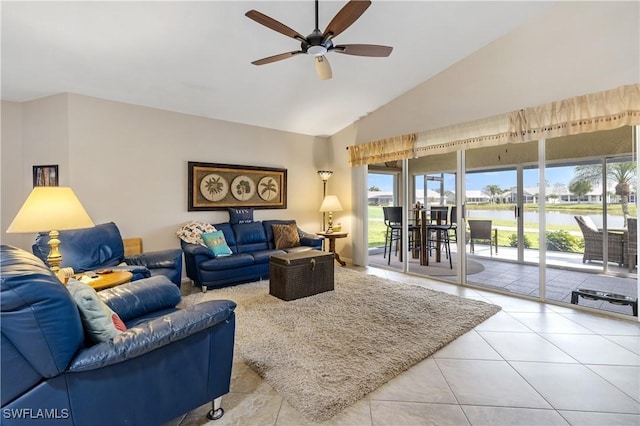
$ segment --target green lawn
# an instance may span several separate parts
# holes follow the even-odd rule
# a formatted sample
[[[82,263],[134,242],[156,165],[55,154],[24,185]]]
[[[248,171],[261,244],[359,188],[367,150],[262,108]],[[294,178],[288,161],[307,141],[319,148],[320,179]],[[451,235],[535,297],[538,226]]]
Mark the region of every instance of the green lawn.
[[[368,206],[369,227],[368,234],[368,247],[384,247],[386,227],[383,220],[383,212],[381,206]]]

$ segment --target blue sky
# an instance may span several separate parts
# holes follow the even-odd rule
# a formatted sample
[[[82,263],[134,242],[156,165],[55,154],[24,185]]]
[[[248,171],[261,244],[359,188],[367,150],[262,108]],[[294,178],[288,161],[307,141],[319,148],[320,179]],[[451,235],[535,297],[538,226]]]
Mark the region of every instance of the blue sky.
[[[516,170],[505,171],[489,172],[467,174],[467,190],[481,190],[488,185],[493,184],[497,184],[503,189],[507,189],[516,185]],[[573,176],[574,170],[573,166],[563,167],[545,168],[546,179],[550,186],[552,186],[558,183],[568,185]],[[376,174],[369,174],[368,187],[376,186],[383,191],[392,191],[392,179],[391,175]],[[538,186],[538,169],[524,170],[524,187]],[[445,189],[454,190],[455,185],[453,173],[445,175]]]

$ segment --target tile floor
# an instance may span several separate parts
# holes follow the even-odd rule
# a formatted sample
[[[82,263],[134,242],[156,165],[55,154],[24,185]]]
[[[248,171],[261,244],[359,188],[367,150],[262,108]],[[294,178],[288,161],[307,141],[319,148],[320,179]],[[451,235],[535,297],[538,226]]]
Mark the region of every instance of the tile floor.
[[[640,325],[635,318],[627,321],[587,313],[569,308],[548,305],[375,268],[355,268],[400,282],[416,284],[457,295],[498,304],[503,310],[436,353],[395,378],[323,425],[635,425],[640,425]],[[224,417],[209,425],[310,425],[271,387],[239,360],[234,365],[230,394],[223,397]],[[205,405],[168,424],[181,426],[206,424],[209,405]]]

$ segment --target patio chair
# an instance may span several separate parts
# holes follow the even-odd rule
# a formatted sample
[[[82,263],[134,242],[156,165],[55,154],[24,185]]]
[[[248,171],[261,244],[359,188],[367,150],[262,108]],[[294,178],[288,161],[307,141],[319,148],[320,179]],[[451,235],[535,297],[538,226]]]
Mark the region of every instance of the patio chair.
[[[491,257],[493,253],[492,240],[492,220],[469,220],[468,222],[470,230],[470,251],[472,254],[475,253],[475,248],[474,243],[477,241],[488,241]]]
[[[449,224],[450,224],[449,236],[449,240],[452,242],[457,242],[457,208],[456,206],[452,206],[450,212]]]
[[[598,229],[592,219],[587,216],[574,216],[582,232],[584,240],[584,247],[583,263],[594,260],[600,261],[604,261],[603,250],[604,232]],[[607,232],[608,242],[608,261],[618,263],[621,267],[624,263],[624,243],[627,237],[623,233],[613,232]]]
[[[629,272],[632,272],[636,266],[637,262],[637,218],[628,218],[627,221],[628,232],[627,235],[628,236],[627,245],[628,249],[627,250]]]
[[[391,251],[394,241],[396,241],[396,253],[398,250],[398,241],[401,241],[402,233],[402,207],[383,207],[383,212],[384,222],[386,226],[384,256],[386,259],[387,249],[389,252],[388,264],[390,264],[391,256]]]

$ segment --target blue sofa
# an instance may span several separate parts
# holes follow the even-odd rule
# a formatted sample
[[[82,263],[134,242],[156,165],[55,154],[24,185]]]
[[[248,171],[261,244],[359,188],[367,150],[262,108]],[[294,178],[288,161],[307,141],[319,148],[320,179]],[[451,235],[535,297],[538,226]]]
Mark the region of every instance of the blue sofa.
[[[94,227],[74,230],[59,231],[60,251],[63,257],[61,267],[72,267],[76,273],[106,268],[127,270],[133,273],[133,281],[151,276],[164,275],[180,288],[182,276],[182,251],[178,249],[170,249],[125,256],[122,237],[118,228],[114,222],[108,222]],[[45,262],[50,250],[48,233],[39,233],[32,248],[33,253]],[[127,266],[117,266],[125,262]]]
[[[129,329],[106,341],[92,345],[86,344],[83,326],[77,305],[67,290],[45,264],[30,253],[15,247],[1,245],[0,250],[2,269],[0,277],[0,317],[1,339],[0,389],[2,425],[40,424],[73,425],[160,425],[213,400],[217,411],[211,410],[207,416],[213,418],[223,414],[217,405],[221,396],[229,392],[232,366],[235,329],[234,302],[226,300],[208,301],[181,310],[175,307],[180,300],[180,290],[164,276],[151,277],[99,292],[99,298],[114,310]]]
[[[322,250],[323,237],[308,233],[298,228],[298,234],[301,246],[284,249],[276,249],[272,225],[277,224],[295,224],[295,220],[267,220],[233,224],[227,222],[214,224],[215,229],[223,232],[226,242],[233,254],[229,256],[215,257],[210,249],[201,245],[188,243],[181,240],[181,244],[185,259],[186,274],[204,293],[209,288],[214,288],[234,284],[255,281],[269,277],[269,269],[270,255],[315,249]]]

